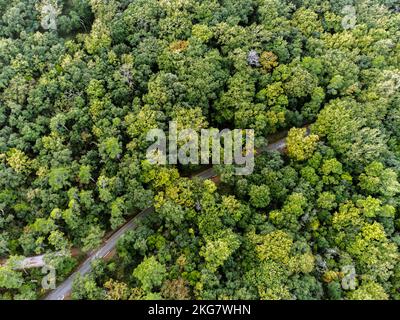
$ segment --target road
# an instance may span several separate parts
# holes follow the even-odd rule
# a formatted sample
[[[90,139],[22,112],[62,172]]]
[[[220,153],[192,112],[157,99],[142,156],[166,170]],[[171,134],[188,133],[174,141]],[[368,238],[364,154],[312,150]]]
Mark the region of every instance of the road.
[[[16,264],[11,267],[15,270],[19,270],[33,268],[37,268],[42,267],[46,264],[44,260],[45,255],[44,254],[36,256],[24,258],[14,263]],[[5,261],[1,261],[0,266],[5,266],[6,264],[10,262],[6,260]]]
[[[130,220],[119,229],[97,250],[91,253],[83,263],[79,266],[78,270],[73,273],[61,284],[55,289],[46,296],[44,300],[62,300],[71,293],[72,286],[73,281],[78,274],[85,275],[91,271],[91,262],[95,259],[100,258],[104,258],[115,248],[118,241],[127,231],[136,228],[138,219],[145,217],[154,211],[154,207],[150,207],[140,212],[140,213]]]
[[[117,231],[104,243],[102,247],[90,254],[85,261],[81,264],[77,270],[73,273],[61,284],[55,289],[46,296],[44,300],[62,300],[70,294],[72,287],[73,281],[78,274],[78,273],[82,275],[88,274],[91,270],[91,263],[94,259],[101,258],[105,258],[116,246],[119,239],[129,230],[135,229],[137,225],[138,219],[144,218],[154,211],[153,207],[144,210],[130,220]],[[216,175],[213,169],[210,168],[206,170],[201,172],[195,176],[202,179],[210,179]]]
[[[0,266],[5,266],[12,262],[12,269],[17,270],[21,270],[33,268],[38,268],[42,267],[46,265],[45,259],[48,254],[43,254],[41,255],[35,256],[22,258],[18,260],[14,260],[10,262],[10,260],[5,260],[1,261]],[[61,256],[65,254],[64,252],[60,251],[58,252],[54,252],[50,254],[53,256]],[[71,256],[77,256],[79,251],[78,249],[72,249],[70,253],[71,253]]]
[[[118,241],[127,231],[136,228],[138,220],[147,216],[154,211],[153,207],[144,210],[130,220],[117,231],[97,250],[90,254],[86,260],[79,266],[77,270],[73,273],[61,284],[44,298],[46,300],[62,300],[71,293],[73,281],[78,274],[84,275],[89,273],[91,270],[91,262],[97,258],[104,258],[115,248]],[[264,149],[271,151],[275,150],[281,152],[285,151],[286,145],[286,136],[270,144]],[[216,176],[215,172],[213,168],[209,168],[193,176],[203,179],[209,179]],[[309,130],[307,130],[307,135],[309,134]]]

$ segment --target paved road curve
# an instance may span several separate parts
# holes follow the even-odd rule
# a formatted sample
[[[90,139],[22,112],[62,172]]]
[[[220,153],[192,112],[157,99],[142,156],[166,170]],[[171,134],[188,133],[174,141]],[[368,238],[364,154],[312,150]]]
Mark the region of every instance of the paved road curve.
[[[138,219],[145,217],[154,211],[153,207],[144,210],[130,220],[117,231],[97,250],[90,254],[86,260],[79,266],[77,270],[73,273],[61,284],[44,298],[46,300],[62,300],[69,295],[72,289],[72,285],[73,281],[78,274],[84,275],[89,273],[91,270],[91,262],[97,258],[104,258],[115,248],[118,241],[127,231],[136,228]],[[286,146],[286,136],[268,145],[266,150],[272,151],[274,150],[282,152]],[[215,177],[216,175],[212,167],[199,173],[194,176],[203,179],[209,179]],[[307,135],[309,134],[309,130],[307,130]]]

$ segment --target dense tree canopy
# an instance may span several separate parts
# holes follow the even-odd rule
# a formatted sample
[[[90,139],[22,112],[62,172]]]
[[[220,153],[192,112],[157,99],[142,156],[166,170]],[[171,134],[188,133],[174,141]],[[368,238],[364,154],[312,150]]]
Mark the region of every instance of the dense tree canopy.
[[[399,38],[400,14],[395,0],[340,1],[314,0],[162,0],[67,0],[0,0],[0,258],[9,260],[0,267],[0,299],[36,299],[46,292],[39,286],[43,275],[39,269],[19,270],[13,267],[13,260],[43,253],[57,272],[57,281],[63,280],[73,269],[80,257],[71,257],[70,248],[79,248],[83,255],[98,247],[107,235],[143,209],[154,205],[155,211],[120,240],[115,257],[109,261],[97,261],[89,275],[75,279],[73,299],[400,299],[400,200],[400,44]],[[274,134],[288,130],[285,152],[270,151],[257,156],[253,174],[235,177],[231,166],[216,166],[220,179],[216,182],[187,178],[188,174],[205,168],[197,165],[153,165],[146,160],[147,134],[152,128],[168,129],[168,121],[176,121],[179,129],[234,128],[255,130],[257,149],[274,138]]]

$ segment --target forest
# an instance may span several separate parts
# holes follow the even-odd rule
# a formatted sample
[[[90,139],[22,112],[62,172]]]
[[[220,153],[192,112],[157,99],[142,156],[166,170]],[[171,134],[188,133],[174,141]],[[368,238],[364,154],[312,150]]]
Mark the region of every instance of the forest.
[[[137,221],[137,227],[125,233],[107,259],[94,259],[90,273],[75,277],[69,299],[84,300],[379,300],[400,300],[400,4],[398,0],[25,0],[0,0],[0,300],[34,300],[43,298],[52,290],[43,286],[43,268],[18,268],[23,258],[42,255],[55,274],[56,285],[61,284],[87,257],[126,223],[148,207],[155,210]],[[254,129],[256,151],[254,171],[248,175],[236,175],[233,165],[213,165],[217,177],[207,180],[194,176],[209,167],[199,164],[156,165],[146,158],[148,132],[158,127],[166,131],[171,120],[181,129]],[[261,150],[282,133],[285,138],[285,150]]]

